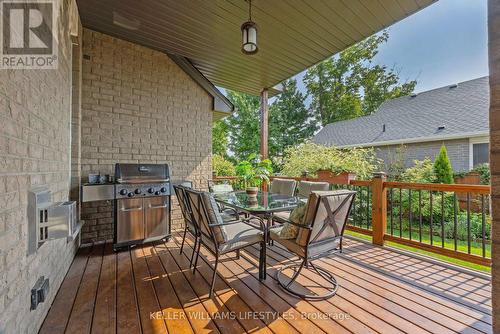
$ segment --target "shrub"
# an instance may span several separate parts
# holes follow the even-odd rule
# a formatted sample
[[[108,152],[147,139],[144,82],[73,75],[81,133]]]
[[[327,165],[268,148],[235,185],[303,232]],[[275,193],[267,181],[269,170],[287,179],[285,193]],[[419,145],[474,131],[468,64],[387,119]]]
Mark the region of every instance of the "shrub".
[[[217,176],[232,176],[236,175],[236,170],[234,165],[223,157],[219,155],[213,155],[212,158],[212,164],[213,170]]]
[[[403,182],[426,183],[431,183],[435,181],[434,167],[432,162],[428,157],[423,160],[414,160],[414,166],[407,169],[401,174],[400,178]]]
[[[348,172],[355,172],[360,179],[369,179],[372,175],[381,165],[381,160],[377,158],[373,149],[341,149],[310,143],[305,143],[286,150],[282,172],[286,176],[301,176],[305,170],[312,176],[316,176],[317,170],[330,170],[335,173]]]
[[[449,184],[453,183],[453,170],[447,153],[446,146],[442,145],[439,153],[435,160],[434,165],[434,171],[436,178],[436,183],[442,183]]]
[[[485,163],[478,165],[472,169],[475,171],[479,173],[480,175],[480,184],[485,185],[489,185],[490,183],[490,170],[489,163]]]

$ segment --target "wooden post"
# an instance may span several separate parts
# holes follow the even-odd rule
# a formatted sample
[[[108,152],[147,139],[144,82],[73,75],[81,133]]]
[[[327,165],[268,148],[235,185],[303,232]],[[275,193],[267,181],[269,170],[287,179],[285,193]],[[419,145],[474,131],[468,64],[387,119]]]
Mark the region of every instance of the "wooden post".
[[[261,129],[260,138],[260,149],[261,159],[268,159],[268,135],[269,131],[268,126],[268,115],[269,111],[268,104],[268,89],[263,89],[261,93],[260,100],[261,107],[260,110],[260,131]]]
[[[372,230],[373,234],[372,239],[373,244],[384,246],[384,236],[386,231],[387,225],[387,191],[383,184],[386,180],[386,174],[383,172],[378,172],[373,174],[372,185]]]
[[[488,47],[489,53],[489,66],[490,108],[489,116],[490,130],[490,162],[492,195],[491,200],[492,214],[491,235],[492,251],[491,249],[492,266],[491,270],[492,274],[492,301],[493,333],[500,333],[500,2],[496,0],[488,0],[488,27],[489,33],[488,37],[489,43]]]

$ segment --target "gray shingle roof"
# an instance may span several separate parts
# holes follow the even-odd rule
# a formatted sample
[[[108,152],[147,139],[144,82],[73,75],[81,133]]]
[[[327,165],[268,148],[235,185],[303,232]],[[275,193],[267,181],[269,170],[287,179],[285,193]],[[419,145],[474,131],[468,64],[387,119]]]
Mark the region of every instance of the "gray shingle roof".
[[[425,141],[431,139],[468,137],[474,134],[482,133],[487,134],[489,130],[489,89],[488,76],[460,83],[456,87],[448,86],[420,93],[416,97],[406,96],[386,101],[371,115],[349,120],[332,123],[327,125],[314,136],[313,142],[326,145],[345,146],[376,146],[385,142]],[[441,131],[437,128],[441,126],[445,126]],[[385,123],[385,132],[382,131]]]

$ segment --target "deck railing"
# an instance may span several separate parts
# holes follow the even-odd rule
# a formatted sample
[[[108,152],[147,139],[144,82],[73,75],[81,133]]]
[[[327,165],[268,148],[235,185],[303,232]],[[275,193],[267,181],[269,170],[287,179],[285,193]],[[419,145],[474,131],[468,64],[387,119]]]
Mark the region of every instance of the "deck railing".
[[[337,180],[330,182],[332,189],[351,189],[357,191],[356,199],[353,205],[347,229],[370,236],[374,244],[383,245],[387,241],[396,243],[486,266],[491,265],[491,230],[490,197],[491,187],[486,185],[442,184],[420,183],[388,182],[384,173],[378,173],[370,180],[348,180],[344,183]],[[216,177],[213,181],[231,183],[235,189],[243,189],[243,184],[238,177]],[[330,181],[326,178],[292,177],[297,180],[320,181]],[[289,177],[277,176],[270,178],[293,178]]]

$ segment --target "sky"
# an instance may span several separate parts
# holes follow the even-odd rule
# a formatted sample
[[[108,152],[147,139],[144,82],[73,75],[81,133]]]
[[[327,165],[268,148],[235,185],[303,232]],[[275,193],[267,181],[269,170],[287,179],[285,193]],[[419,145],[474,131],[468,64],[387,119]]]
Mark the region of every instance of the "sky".
[[[487,0],[441,0],[424,9],[389,27],[389,41],[381,46],[374,62],[390,67],[395,66],[400,70],[400,77],[401,81],[417,79],[417,85],[415,91],[420,92],[488,75],[487,36]],[[298,81],[300,90],[305,91],[302,79],[305,71],[293,77]]]

